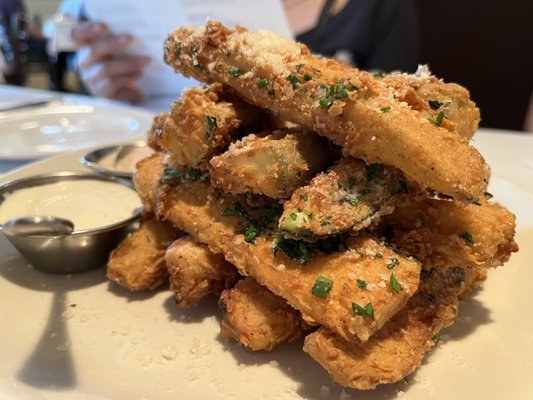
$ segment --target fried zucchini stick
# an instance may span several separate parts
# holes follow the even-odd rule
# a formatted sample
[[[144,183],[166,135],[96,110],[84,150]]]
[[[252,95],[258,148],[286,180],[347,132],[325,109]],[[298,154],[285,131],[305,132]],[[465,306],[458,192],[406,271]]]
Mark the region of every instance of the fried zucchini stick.
[[[162,222],[152,218],[142,222],[138,230],[128,236],[111,252],[107,267],[107,278],[132,291],[155,289],[167,281],[169,276],[165,260],[165,254],[167,247],[182,234],[178,232],[167,222]]]
[[[353,344],[345,341],[326,328],[322,328],[306,337],[303,349],[325,368],[335,381],[344,386],[359,389],[373,389],[376,385],[397,382],[414,371],[421,363],[425,354],[435,343],[441,329],[452,324],[457,314],[458,302],[458,295],[463,285],[460,276],[450,271],[435,271],[423,273],[419,289],[403,309],[399,312],[380,330],[364,344]]]
[[[299,337],[302,332],[302,322],[300,313],[289,305],[283,298],[275,295],[265,287],[258,284],[253,278],[247,277],[237,282],[234,288],[223,291],[218,304],[223,312],[220,334],[227,339],[233,338],[247,348],[253,351],[265,350],[269,351],[281,343],[286,342],[291,342]]]
[[[333,160],[334,152],[328,145],[327,140],[313,133],[286,129],[270,133],[266,132],[260,136],[252,134],[232,144],[226,152],[218,156],[213,157],[210,162],[211,180],[213,184],[226,192],[237,193],[249,193],[264,194],[272,198],[279,199],[288,198],[296,188],[306,183],[317,173],[329,165]]]
[[[454,131],[466,138],[471,138],[476,132],[480,119],[480,114],[479,110],[469,96],[469,92],[464,88],[454,83],[446,83],[430,74],[426,67],[420,67],[416,74],[393,73],[383,76],[382,80],[385,85],[393,87],[399,95],[398,100],[407,102],[412,108],[437,118],[440,112],[444,112],[445,117],[440,125],[451,131]]]
[[[147,133],[147,142],[150,147],[156,151],[161,151],[162,149],[158,142],[159,138],[162,134],[163,128],[166,122],[170,115],[170,112],[162,112],[155,116],[152,125],[150,129]]]
[[[452,201],[437,199],[418,200],[406,197],[398,203],[393,213],[385,217],[382,223],[383,227],[388,226],[391,233],[390,241],[402,252],[412,255],[420,261],[425,269],[436,268],[446,268],[450,266],[487,268],[500,266],[507,262],[512,253],[518,251],[518,244],[514,241],[515,229],[515,216],[500,205],[490,203],[483,199],[466,207],[461,207]]]
[[[187,308],[197,303],[203,298],[211,294],[219,294],[225,289],[230,287],[237,279],[237,272],[234,266],[225,260],[223,254],[214,254],[203,244],[195,242],[190,236],[185,236],[173,242],[168,248],[164,257],[170,276],[170,280],[171,290],[175,292],[176,304],[180,307]]]
[[[363,237],[353,238],[344,244],[344,250],[326,254],[322,251],[316,251],[311,259],[311,253],[302,242],[277,241],[270,235],[255,237],[252,243],[246,233],[241,235],[244,223],[242,215],[228,214],[231,204],[227,195],[221,194],[217,196],[207,182],[184,182],[173,188],[163,186],[158,208],[162,218],[167,219],[202,243],[206,243],[214,253],[223,253],[226,259],[236,266],[242,275],[251,276],[274,293],[286,299],[289,304],[300,311],[304,319],[311,324],[323,324],[347,339],[365,341],[402,307],[418,286],[420,266],[416,260],[403,257],[371,238]],[[366,290],[369,285],[374,290]]]
[[[171,112],[162,129],[158,131],[155,141],[159,147],[163,148],[174,156],[179,164],[199,167],[206,163],[212,155],[223,151],[234,140],[241,136],[245,128],[250,128],[255,125],[259,125],[263,117],[261,111],[234,96],[230,96],[221,84],[216,83],[208,87],[197,87],[184,90],[180,99],[173,103]]]
[[[260,107],[265,107],[278,116],[324,135],[343,148],[346,153],[369,163],[380,163],[399,168],[409,180],[466,203],[479,198],[485,190],[489,175],[488,168],[479,152],[468,144],[467,139],[441,126],[446,113],[427,113],[419,111],[405,101],[397,100],[401,93],[370,74],[334,61],[312,55],[307,47],[265,31],[250,32],[242,28],[231,30],[214,21],[208,21],[206,27],[200,28],[185,26],[168,35],[165,44],[164,60],[177,71],[205,82],[219,81],[231,86],[245,100]]]
[[[284,203],[284,211],[279,221],[279,228],[293,237],[312,238],[321,237],[336,234],[350,229],[356,231],[367,227],[374,221],[393,210],[392,199],[399,192],[407,190],[402,174],[396,169],[378,164],[366,165],[363,161],[351,158],[340,160],[327,171],[318,175],[306,186],[298,188],[289,200]]]

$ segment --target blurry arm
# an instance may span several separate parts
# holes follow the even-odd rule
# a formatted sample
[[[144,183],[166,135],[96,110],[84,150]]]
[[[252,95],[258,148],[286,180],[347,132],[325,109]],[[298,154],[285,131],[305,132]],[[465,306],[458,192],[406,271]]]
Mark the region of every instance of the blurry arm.
[[[133,42],[133,38],[127,34],[116,35],[112,33],[104,23],[92,21],[84,21],[79,23],[71,30],[71,37],[78,48],[77,60],[80,79],[90,94],[117,100],[137,103],[143,100],[143,95],[139,89],[138,82],[143,70],[148,64],[150,60],[147,56],[131,55],[126,53],[128,46]]]

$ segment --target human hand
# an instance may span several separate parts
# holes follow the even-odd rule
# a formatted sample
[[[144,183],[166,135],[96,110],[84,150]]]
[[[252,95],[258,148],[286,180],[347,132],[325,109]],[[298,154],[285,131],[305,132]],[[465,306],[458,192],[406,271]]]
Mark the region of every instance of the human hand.
[[[132,36],[127,34],[113,34],[105,23],[93,21],[85,21],[77,24],[71,31],[71,38],[79,49],[77,60],[80,78],[90,93],[94,95],[132,103],[138,103],[145,99],[137,83],[144,69],[150,63],[150,58],[146,56],[127,54],[126,50],[133,41]]]

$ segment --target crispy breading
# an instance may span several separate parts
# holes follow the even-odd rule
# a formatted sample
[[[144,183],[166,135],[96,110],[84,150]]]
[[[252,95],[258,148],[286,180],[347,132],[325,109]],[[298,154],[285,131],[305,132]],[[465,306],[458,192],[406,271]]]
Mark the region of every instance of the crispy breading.
[[[133,176],[133,182],[138,195],[147,212],[155,212],[157,203],[158,189],[157,183],[162,176],[165,167],[164,164],[164,154],[160,152],[155,152],[155,153],[137,163],[135,172]]]
[[[159,135],[161,136],[164,125],[171,114],[168,112],[162,112],[157,115],[154,118],[152,125],[150,129],[147,133],[147,142],[150,147],[156,151],[162,151],[161,147],[158,142]]]
[[[312,55],[308,48],[266,31],[250,32],[242,28],[232,30],[215,21],[208,21],[206,27],[182,27],[167,36],[164,60],[177,71],[205,82],[219,81],[231,86],[245,100],[260,107],[265,107],[281,118],[294,122],[325,136],[342,147],[345,152],[368,163],[380,163],[396,167],[410,180],[463,202],[470,202],[480,197],[485,190],[489,172],[481,154],[456,132],[447,130],[439,117],[417,109],[407,102],[397,99],[402,94],[392,86],[368,73],[335,61]],[[173,51],[178,43],[182,51]]]
[[[190,236],[184,236],[173,242],[168,248],[164,257],[170,276],[170,284],[171,290],[175,292],[176,304],[180,307],[189,307],[195,304],[203,298],[211,294],[220,294],[225,288],[229,288],[237,279],[237,272],[234,266],[227,262],[222,254],[214,254],[208,249],[206,245],[194,242]]]
[[[400,101],[406,101],[412,108],[423,112],[435,119],[441,111],[446,114],[441,125],[447,129],[456,132],[463,137],[470,138],[476,133],[480,119],[480,113],[474,102],[470,99],[468,90],[458,85],[451,83],[446,83],[430,74],[423,66],[416,74],[394,73],[383,76],[383,82],[388,86],[394,87]]]
[[[458,295],[463,285],[461,277],[450,269],[446,271],[432,271],[423,273],[418,291],[408,302],[404,309],[399,312],[380,330],[365,343],[359,344],[346,342],[327,329],[322,328],[306,337],[303,350],[308,353],[326,369],[335,381],[344,386],[360,389],[373,389],[376,385],[397,382],[415,370],[421,363],[425,354],[435,343],[441,329],[452,324],[457,314],[458,302]]]
[[[367,227],[383,215],[390,213],[393,209],[392,198],[400,192],[408,189],[402,175],[397,169],[378,164],[366,165],[363,161],[351,158],[340,160],[325,172],[317,175],[308,185],[298,188],[289,200],[284,203],[284,211],[279,221],[279,228],[291,236],[314,239],[335,234],[348,230],[357,231]]]
[[[299,312],[288,305],[284,299],[275,295],[265,287],[258,284],[253,278],[247,277],[237,282],[234,288],[223,291],[218,304],[223,312],[220,334],[227,339],[232,338],[251,350],[256,351],[263,350],[270,351],[280,343],[293,341],[301,335],[303,323]]]
[[[404,197],[403,201],[398,202],[394,212],[383,219],[382,227],[389,226],[390,240],[400,251],[411,255],[421,261],[425,269],[436,268],[446,268],[450,266],[490,268],[503,265],[509,258],[512,253],[518,251],[518,244],[514,241],[515,229],[515,216],[503,207],[495,203],[490,203],[481,198],[478,203],[462,207],[452,201],[440,199],[416,199]]]
[[[214,84],[208,87],[195,87],[184,90],[180,99],[173,103],[170,115],[155,139],[156,143],[174,156],[179,164],[188,165],[195,167],[203,167],[212,155],[224,151],[229,144],[243,134],[244,128],[260,125],[263,117],[260,110],[229,94],[221,84]]]
[[[318,172],[322,170],[332,162],[335,152],[328,145],[327,140],[311,132],[285,129],[271,132],[263,132],[260,136],[253,134],[231,144],[226,152],[210,159],[211,182],[226,192],[239,193],[245,193],[249,192],[266,195],[272,198],[281,199],[289,197],[296,188],[306,183]]]
[[[166,186],[161,187],[158,210],[161,216],[193,236],[195,240],[207,244],[214,253],[223,253],[226,259],[236,266],[242,275],[251,276],[275,294],[284,298],[295,308],[299,310],[306,321],[313,324],[323,324],[347,339],[365,341],[402,307],[418,286],[420,266],[416,260],[405,258],[373,239],[365,237],[351,238],[344,245],[343,250],[327,254],[319,250],[313,253],[307,248],[303,251],[304,242],[291,243],[292,250],[302,251],[303,260],[298,258],[271,235],[263,235],[247,241],[248,235],[240,233],[247,221],[243,219],[244,212],[228,214],[228,210],[232,209],[230,198],[224,194],[216,194],[206,181],[183,182],[173,188]],[[334,282],[333,287],[326,300],[313,294],[312,289],[320,275]],[[365,317],[354,312],[354,303],[374,310]],[[393,274],[403,288],[397,292],[392,289]],[[357,280],[373,286],[374,290],[370,291],[362,288]],[[283,247],[292,257],[281,251]],[[342,249],[337,245],[334,250]]]
[[[162,222],[152,218],[142,222],[138,230],[127,236],[111,253],[107,265],[107,278],[130,290],[149,290],[157,288],[167,281],[169,276],[165,262],[165,253],[168,246],[178,237],[182,234],[172,227],[169,222]]]

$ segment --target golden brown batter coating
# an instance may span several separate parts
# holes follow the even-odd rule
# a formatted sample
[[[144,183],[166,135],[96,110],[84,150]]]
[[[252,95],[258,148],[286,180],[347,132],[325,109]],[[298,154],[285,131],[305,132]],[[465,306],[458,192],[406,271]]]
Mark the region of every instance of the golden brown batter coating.
[[[171,290],[175,292],[176,304],[180,307],[189,307],[195,304],[203,298],[211,294],[219,294],[226,288],[230,287],[237,278],[237,272],[234,266],[225,260],[223,254],[215,254],[210,251],[206,245],[194,242],[190,236],[185,236],[173,242],[168,248],[164,256],[170,277]]]
[[[214,185],[226,192],[264,194],[272,198],[279,199],[288,198],[296,188],[306,183],[318,172],[324,169],[333,159],[334,152],[328,145],[327,140],[313,133],[287,129],[273,132],[264,132],[259,136],[253,134],[233,143],[226,152],[211,159],[210,163],[211,179]]]
[[[172,109],[170,114],[155,140],[159,147],[163,148],[174,156],[177,163],[197,167],[204,166],[212,155],[224,151],[231,142],[242,135],[244,128],[249,128],[255,124],[260,125],[262,118],[260,110],[229,94],[220,83],[209,86],[190,88],[183,91],[181,98],[172,104]]]
[[[369,163],[381,163],[399,168],[408,179],[417,183],[424,188],[430,188],[464,202],[470,202],[480,197],[484,191],[489,174],[488,168],[479,152],[455,131],[449,131],[442,124],[445,114],[427,114],[405,101],[398,100],[402,93],[372,75],[337,62],[312,55],[306,47],[265,31],[249,32],[241,28],[232,31],[216,21],[208,21],[205,28],[182,27],[169,35],[165,43],[165,61],[177,71],[205,82],[219,81],[231,86],[245,100],[260,107],[265,107],[278,116],[324,135],[343,148],[346,153]]]
[[[308,353],[326,369],[335,381],[344,386],[360,389],[373,389],[376,385],[397,382],[415,370],[421,363],[425,354],[435,343],[441,329],[452,324],[457,314],[458,295],[463,285],[460,276],[450,269],[446,271],[423,272],[419,289],[402,310],[398,313],[380,330],[365,343],[359,344],[346,342],[327,329],[322,328],[306,337],[303,350]]]
[[[401,251],[411,255],[421,261],[425,269],[436,268],[446,268],[450,266],[487,268],[500,266],[507,262],[512,253],[518,251],[518,246],[514,240],[515,230],[515,216],[503,207],[497,204],[490,203],[483,199],[479,200],[477,204],[471,204],[464,208],[452,201],[437,199],[416,200],[406,197],[397,206],[392,214],[385,217],[382,226],[390,225],[393,229],[390,241]]]
[[[128,236],[111,252],[107,267],[107,278],[130,290],[149,290],[157,288],[167,281],[169,276],[165,260],[165,253],[167,248],[180,234],[167,222],[161,222],[152,218],[141,223],[139,229]]]
[[[270,351],[280,343],[292,341],[299,337],[302,332],[302,322],[300,313],[287,304],[283,298],[275,295],[265,287],[258,284],[253,278],[247,277],[237,282],[234,288],[223,291],[219,301],[219,305],[223,312],[223,319],[221,323],[221,335],[227,339],[232,338],[242,344],[247,348],[253,351],[265,350]]]

